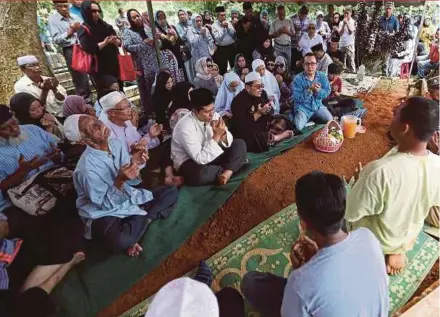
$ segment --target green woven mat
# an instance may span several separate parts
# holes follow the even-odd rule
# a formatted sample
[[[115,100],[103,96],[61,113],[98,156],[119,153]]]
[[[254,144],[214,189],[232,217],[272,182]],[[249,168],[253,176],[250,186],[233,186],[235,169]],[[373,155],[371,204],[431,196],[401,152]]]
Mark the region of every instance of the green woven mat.
[[[213,290],[215,292],[226,286],[231,286],[239,290],[241,279],[246,272],[255,270],[265,272],[269,272],[287,277],[292,269],[289,260],[291,244],[299,236],[299,219],[296,212],[296,205],[293,204],[265,221],[231,244],[208,260],[208,264],[212,267],[214,275]],[[407,253],[409,261],[407,268],[402,275],[390,277],[389,293],[390,299],[390,315],[403,306],[409,299],[429,272],[439,255],[439,247],[436,241],[421,231],[413,250]],[[120,317],[138,317],[145,313],[151,298],[142,302],[125,313]],[[247,306],[247,316],[259,316]]]

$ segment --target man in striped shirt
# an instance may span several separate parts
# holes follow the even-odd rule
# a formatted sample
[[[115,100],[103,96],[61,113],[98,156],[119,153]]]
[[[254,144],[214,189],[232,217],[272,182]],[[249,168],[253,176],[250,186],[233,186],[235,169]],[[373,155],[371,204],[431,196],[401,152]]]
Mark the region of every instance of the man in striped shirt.
[[[302,36],[308,32],[308,27],[310,21],[308,17],[308,10],[306,6],[302,6],[297,14],[291,17],[295,31],[295,36],[292,37],[291,46],[292,51],[291,62],[291,67],[294,71],[302,60],[302,54],[298,47],[299,42]]]

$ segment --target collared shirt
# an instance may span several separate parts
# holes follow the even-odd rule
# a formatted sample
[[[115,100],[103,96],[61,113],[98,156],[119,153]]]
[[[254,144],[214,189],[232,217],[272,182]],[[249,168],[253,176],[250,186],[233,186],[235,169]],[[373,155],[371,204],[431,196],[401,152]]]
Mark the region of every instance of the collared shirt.
[[[60,13],[57,12],[51,16],[48,21],[49,31],[52,37],[53,42],[58,45],[62,47],[70,47],[77,42],[77,38],[76,33],[69,37],[67,35],[70,25],[77,22],[82,23],[82,20],[77,16],[73,14],[70,14],[70,17],[67,18],[62,16]]]
[[[317,71],[319,71],[324,72],[327,76],[328,70],[328,66],[333,63],[333,61],[331,57],[326,53],[325,53],[323,57],[317,62]]]
[[[209,164],[224,152],[222,147],[228,147],[232,144],[233,138],[232,134],[227,129],[226,133],[227,137],[227,144],[220,141],[221,145],[211,138],[213,138],[213,130],[209,123],[205,123],[197,119],[197,118],[191,111],[179,120],[173,131],[171,146],[171,156],[175,168],[177,171],[184,162],[190,159],[201,165]],[[215,112],[212,120],[218,120],[221,116]]]
[[[14,88],[16,94],[22,92],[30,94],[39,99],[41,95],[42,91],[28,76],[24,75],[15,83]],[[47,111],[57,117],[63,117],[62,111],[64,102],[64,100],[57,100],[52,90],[49,91],[47,95],[45,107]],[[66,96],[67,96],[66,90],[59,84],[57,87],[58,92]],[[44,81],[46,79],[50,77],[41,76]]]
[[[120,190],[114,186],[115,180],[122,166],[130,163],[130,156],[123,141],[109,138],[108,142],[110,153],[92,148],[88,146],[82,155],[73,174],[73,181],[78,196],[76,204],[80,217],[87,221],[86,226],[86,237],[90,237],[90,232],[91,220],[97,219],[108,216],[123,218],[133,215],[146,215],[147,213],[140,206],[154,199],[151,192],[147,190],[134,188],[133,186],[139,184],[141,180],[126,181]]]
[[[399,29],[399,22],[395,16],[393,15],[392,15],[388,18],[384,17],[386,16],[381,16],[379,21],[379,25],[380,31],[391,33],[397,32]]]
[[[355,44],[355,40],[356,24],[355,20],[352,18],[347,22],[354,31],[350,34],[347,25],[344,25],[344,21],[339,22],[339,27],[340,31],[344,26],[344,31],[342,35],[340,36],[340,40],[339,45],[340,43],[340,48],[349,46]]]
[[[59,139],[35,125],[20,125],[21,133],[24,137],[24,140],[18,144],[11,145],[9,144],[0,144],[0,182],[2,181],[15,172],[19,166],[18,161],[21,154],[26,162],[37,156],[41,157],[53,152],[50,143],[57,144]],[[25,180],[38,172],[43,171],[54,166],[53,161],[48,161],[47,163],[34,170],[30,171],[24,180]],[[12,205],[8,198],[4,196],[3,192],[0,191],[0,211]]]
[[[124,29],[129,26],[128,20],[127,20],[126,16],[121,17],[120,14],[115,20],[115,24],[119,29],[122,33]],[[122,26],[118,26],[119,23],[120,24],[123,23]]]
[[[300,40],[302,36],[308,32],[308,26],[310,22],[309,18],[307,16],[305,19],[301,20],[298,15],[295,15],[291,17],[295,30],[295,35],[292,39],[291,46],[296,48],[296,47]]]
[[[324,51],[326,51],[326,47],[325,43],[323,39],[319,34],[315,34],[314,38],[310,38],[308,32],[301,37],[301,38],[298,44],[298,46],[299,46],[303,56],[308,53],[311,52],[311,47],[321,43],[323,47]]]
[[[295,33],[295,31],[292,20],[286,18],[282,20],[278,18],[271,23],[270,27],[269,34],[272,35],[276,32],[284,27],[286,27],[290,32]],[[282,45],[287,45],[291,43],[291,38],[288,34],[283,33],[276,38],[275,39],[275,43]]]
[[[77,16],[81,21],[82,24],[84,21],[81,13],[81,9],[73,5],[71,5],[69,10],[71,14],[73,14]]]
[[[226,28],[222,27],[221,23],[217,20],[212,26],[212,34],[215,41],[216,45],[221,46],[227,46],[232,44],[235,42],[234,38],[235,34],[235,30],[230,22],[228,22],[228,27]]]
[[[302,72],[296,76],[292,84],[293,88],[293,94],[294,98],[295,110],[299,110],[308,115],[312,115],[316,111],[323,106],[322,100],[328,97],[331,91],[330,85],[326,75],[322,72],[317,71],[314,80],[312,81],[307,78],[304,72]],[[313,93],[310,89],[312,83],[318,83],[322,86],[318,93]]]

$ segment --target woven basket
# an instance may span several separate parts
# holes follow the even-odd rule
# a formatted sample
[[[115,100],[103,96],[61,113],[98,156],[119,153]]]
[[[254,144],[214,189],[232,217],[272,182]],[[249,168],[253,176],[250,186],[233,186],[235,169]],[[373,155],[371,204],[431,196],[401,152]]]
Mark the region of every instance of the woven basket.
[[[340,126],[336,121],[332,120],[327,123],[323,129],[322,129],[314,136],[313,140],[314,146],[315,144],[316,149],[322,152],[332,153],[338,151],[342,145],[344,140],[342,135],[342,141],[339,143],[334,143],[331,139],[329,134],[329,130],[333,127],[334,127],[338,130],[342,130]]]

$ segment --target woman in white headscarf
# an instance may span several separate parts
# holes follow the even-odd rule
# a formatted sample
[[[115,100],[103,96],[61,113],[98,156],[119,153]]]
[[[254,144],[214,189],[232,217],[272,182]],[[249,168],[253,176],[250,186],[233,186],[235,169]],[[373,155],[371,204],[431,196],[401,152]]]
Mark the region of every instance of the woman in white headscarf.
[[[280,113],[280,106],[279,101],[281,94],[277,80],[273,74],[266,70],[264,61],[260,59],[257,59],[252,62],[252,67],[253,71],[260,73],[262,83],[267,94],[269,99],[274,102],[274,109],[275,113]]]
[[[221,85],[215,100],[215,110],[222,116],[228,116],[228,117],[232,116],[231,111],[231,105],[232,101],[235,97],[237,95],[245,88],[244,84],[241,80],[236,73],[230,72],[225,74],[223,83]]]
[[[212,92],[214,96],[217,94],[218,90],[215,78],[212,77],[211,73],[211,69],[213,66],[213,62],[211,58],[203,57],[197,61],[195,66],[196,76],[194,80],[194,84],[195,88],[204,88],[208,89]]]

